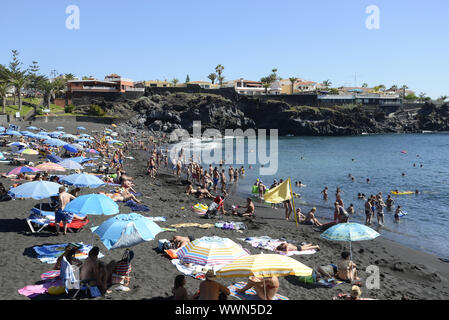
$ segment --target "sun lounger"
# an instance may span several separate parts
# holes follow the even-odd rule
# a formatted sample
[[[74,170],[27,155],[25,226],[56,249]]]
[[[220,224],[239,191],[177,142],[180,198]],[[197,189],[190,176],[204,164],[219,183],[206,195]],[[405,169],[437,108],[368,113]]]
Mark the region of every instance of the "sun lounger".
[[[55,227],[55,213],[51,211],[46,211],[40,210],[36,208],[32,208],[29,216],[26,221],[32,233],[38,233],[42,231],[47,226],[51,227]],[[68,230],[69,232],[76,233],[82,230],[83,227],[89,223],[88,219],[84,220],[80,220],[74,219],[71,223],[67,224]],[[63,228],[63,223],[60,221],[60,227]]]

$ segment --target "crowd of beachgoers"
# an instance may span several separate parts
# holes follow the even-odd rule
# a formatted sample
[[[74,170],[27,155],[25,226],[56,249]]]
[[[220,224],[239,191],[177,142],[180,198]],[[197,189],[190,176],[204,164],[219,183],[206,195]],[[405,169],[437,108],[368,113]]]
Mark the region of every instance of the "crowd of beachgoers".
[[[275,181],[268,187],[259,178],[254,183],[252,197],[246,198],[244,205],[235,192],[238,183],[252,167],[236,166],[222,162],[216,165],[205,165],[182,150],[171,158],[168,138],[161,134],[155,135],[123,126],[92,126],[91,131],[79,126],[68,133],[64,126],[52,131],[42,123],[38,128],[29,124],[25,131],[15,128],[4,128],[0,141],[2,164],[4,182],[0,186],[1,205],[12,202],[26,203],[32,200],[16,191],[27,184],[37,182],[51,182],[59,185],[56,194],[43,198],[33,207],[36,212],[27,220],[33,235],[42,226],[54,244],[61,244],[48,261],[54,262],[51,270],[40,274],[43,282],[16,289],[22,295],[27,297],[60,295],[67,292],[67,280],[75,280],[91,289],[91,296],[111,297],[114,290],[132,292],[133,275],[136,269],[146,269],[133,257],[142,255],[140,250],[147,242],[125,249],[120,258],[104,263],[103,244],[86,246],[79,240],[90,238],[89,221],[98,219],[87,212],[80,213],[67,210],[70,205],[86,195],[103,195],[121,206],[126,205],[134,211],[155,222],[165,222],[171,217],[180,222],[161,229],[160,236],[154,237],[157,255],[171,261],[173,271],[166,275],[165,283],[170,276],[175,284],[165,297],[177,300],[196,299],[203,300],[234,299],[287,299],[283,290],[284,276],[295,276],[296,284],[288,283],[285,293],[292,295],[292,287],[300,291],[311,285],[324,289],[341,288],[325,298],[344,299],[365,299],[382,297],[379,292],[369,297],[362,297],[363,279],[367,275],[348,249],[316,237],[332,227],[349,222],[354,212],[353,204],[345,209],[340,188],[336,189],[333,219],[328,222],[318,221],[315,207],[304,213],[299,207],[294,210],[294,198],[301,198],[300,194],[292,191],[292,197],[278,203],[265,203],[265,193],[284,185],[287,177]],[[224,285],[219,273],[240,259],[253,259],[264,249],[266,258],[276,254],[278,258],[292,259],[284,263],[300,264],[284,275],[280,272],[248,273],[246,281]],[[383,225],[384,208],[391,211],[395,201],[389,196],[384,202],[382,192],[365,199],[366,225],[370,225],[376,213],[378,224]],[[183,202],[192,203],[192,210],[185,205],[180,209],[173,205],[162,204],[164,216],[153,217],[148,212],[161,202],[167,202],[162,198],[166,191]],[[228,260],[214,263],[214,257],[221,253],[204,254],[203,246],[211,250],[215,247],[223,246],[230,250]],[[396,293],[392,291],[384,296],[408,299],[414,297],[413,292]],[[76,182],[77,175],[100,180],[92,185]],[[336,263],[329,263],[329,252],[321,262],[316,256],[331,248]],[[314,269],[301,264],[298,259],[313,257]],[[298,241],[291,228],[297,228],[292,220],[297,222],[303,235]],[[269,222],[271,229],[264,229],[273,213],[280,222]],[[184,233],[177,230],[196,227],[202,232],[193,231]],[[254,230],[272,232],[269,236],[250,233]],[[402,212],[399,205],[394,212],[398,221]],[[324,201],[329,198],[327,186],[322,192]],[[192,291],[188,286],[195,286],[188,279],[200,280]],[[285,209],[285,219],[279,218],[279,209]],[[295,181],[296,188],[307,187],[300,181]],[[50,220],[48,224],[38,225],[44,219]],[[289,231],[288,236],[281,234],[286,227]],[[365,251],[359,243],[358,253]],[[35,218],[39,214],[43,215],[41,220]],[[302,268],[304,274],[297,273]]]

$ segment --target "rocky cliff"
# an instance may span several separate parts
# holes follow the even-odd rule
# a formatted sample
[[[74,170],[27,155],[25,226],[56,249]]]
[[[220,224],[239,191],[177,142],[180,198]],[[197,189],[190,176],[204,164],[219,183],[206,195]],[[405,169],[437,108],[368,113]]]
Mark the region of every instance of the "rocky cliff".
[[[192,130],[193,121],[201,120],[203,129],[214,128],[221,130],[240,128],[244,130],[250,128],[279,129],[279,135],[320,135],[324,136],[339,135],[354,135],[364,133],[405,133],[420,132],[424,130],[443,131],[449,130],[449,105],[437,106],[430,104],[425,104],[414,108],[390,110],[380,107],[348,106],[323,107],[295,106],[279,101],[261,100],[254,97],[240,97],[234,100],[226,99],[219,95],[199,93],[170,93],[164,94],[150,94],[135,100],[128,100],[124,102],[109,102],[102,100],[96,102],[111,115],[118,116],[127,120],[131,125],[139,127],[146,127],[150,130],[168,132],[178,128]]]

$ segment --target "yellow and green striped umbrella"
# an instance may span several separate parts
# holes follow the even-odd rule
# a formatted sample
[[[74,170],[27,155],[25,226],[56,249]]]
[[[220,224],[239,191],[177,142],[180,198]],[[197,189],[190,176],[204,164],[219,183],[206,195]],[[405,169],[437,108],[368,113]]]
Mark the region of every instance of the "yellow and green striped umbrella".
[[[19,152],[25,155],[37,155],[40,153],[36,150],[30,149],[24,149]]]
[[[257,277],[290,276],[288,275],[297,276],[312,276],[313,270],[300,262],[290,257],[278,254],[258,254],[240,258],[226,265],[218,271],[216,272],[216,276],[222,278],[245,277],[253,276]]]

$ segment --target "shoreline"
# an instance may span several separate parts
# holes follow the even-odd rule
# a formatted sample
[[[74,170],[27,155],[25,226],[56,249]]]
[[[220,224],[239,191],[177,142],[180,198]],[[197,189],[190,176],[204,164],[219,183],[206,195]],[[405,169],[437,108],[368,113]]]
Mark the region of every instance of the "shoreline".
[[[214,235],[229,238],[255,254],[262,252],[237,239],[246,237],[267,235],[273,238],[284,238],[297,242],[305,241],[320,245],[321,251],[311,255],[291,256],[315,270],[318,266],[337,262],[344,247],[343,243],[327,241],[319,237],[320,233],[302,224],[297,228],[294,222],[284,221],[284,209],[273,210],[255,202],[257,218],[253,223],[243,218],[226,216],[222,218],[246,223],[248,228],[243,234],[232,230],[189,228],[178,228],[176,232],[165,232],[158,234],[155,240],[140,244],[132,248],[135,253],[130,293],[114,292],[106,299],[118,300],[165,299],[170,296],[174,277],[180,273],[168,258],[155,251],[158,239],[169,239],[174,235],[193,236],[197,238]],[[359,267],[359,276],[365,280],[369,275],[364,269],[371,264],[380,268],[380,288],[371,290],[362,287],[364,297],[389,300],[397,300],[405,296],[410,299],[449,299],[449,265],[435,256],[412,249],[380,237],[374,240],[353,243],[353,260]],[[28,228],[25,221],[31,207],[39,201],[15,200],[1,203],[0,222],[0,248],[5,255],[0,267],[0,299],[15,300],[29,300],[29,298],[19,295],[17,290],[27,285],[34,284],[40,280],[40,274],[52,269],[52,265],[42,263],[33,256],[32,247],[38,245],[82,241],[90,244],[93,240],[105,257],[101,260],[107,263],[112,259],[121,259],[122,249],[108,251],[97,237],[93,237],[89,227],[79,233],[56,237],[45,232],[39,235],[27,235]],[[198,200],[193,196],[187,196],[184,192],[185,188],[184,179],[178,179],[165,169],[160,171],[153,182],[145,174],[146,152],[133,149],[130,155],[136,159],[125,161],[125,171],[134,178],[136,191],[144,193],[139,199],[151,209],[149,213],[138,212],[146,216],[165,216],[168,221],[157,223],[162,227],[168,227],[173,224],[192,222],[197,223],[214,223],[218,221],[199,218],[189,207],[199,202],[210,204],[212,200]],[[330,288],[316,287],[298,282],[297,277],[281,277],[279,293],[293,300],[327,300],[341,293],[350,291],[350,284],[343,284]],[[61,125],[65,126],[67,132],[72,132],[76,126],[82,125],[87,128],[86,132],[102,129],[99,126],[91,123],[71,122],[73,123],[39,124],[48,129]],[[228,212],[232,204],[242,204],[246,201],[234,190],[225,201],[225,208]],[[198,289],[200,281],[186,276],[188,292],[193,292]],[[110,217],[90,216],[93,225],[97,226]],[[70,297],[42,295],[35,300],[70,299]],[[246,279],[218,279],[219,282],[227,286]],[[109,190],[113,187],[102,187],[97,189],[82,189],[82,194]],[[119,203],[121,213],[132,212],[129,208]],[[10,187],[11,180],[1,179],[6,187]],[[11,167],[1,164],[1,172]],[[262,253],[271,253],[264,249]]]

